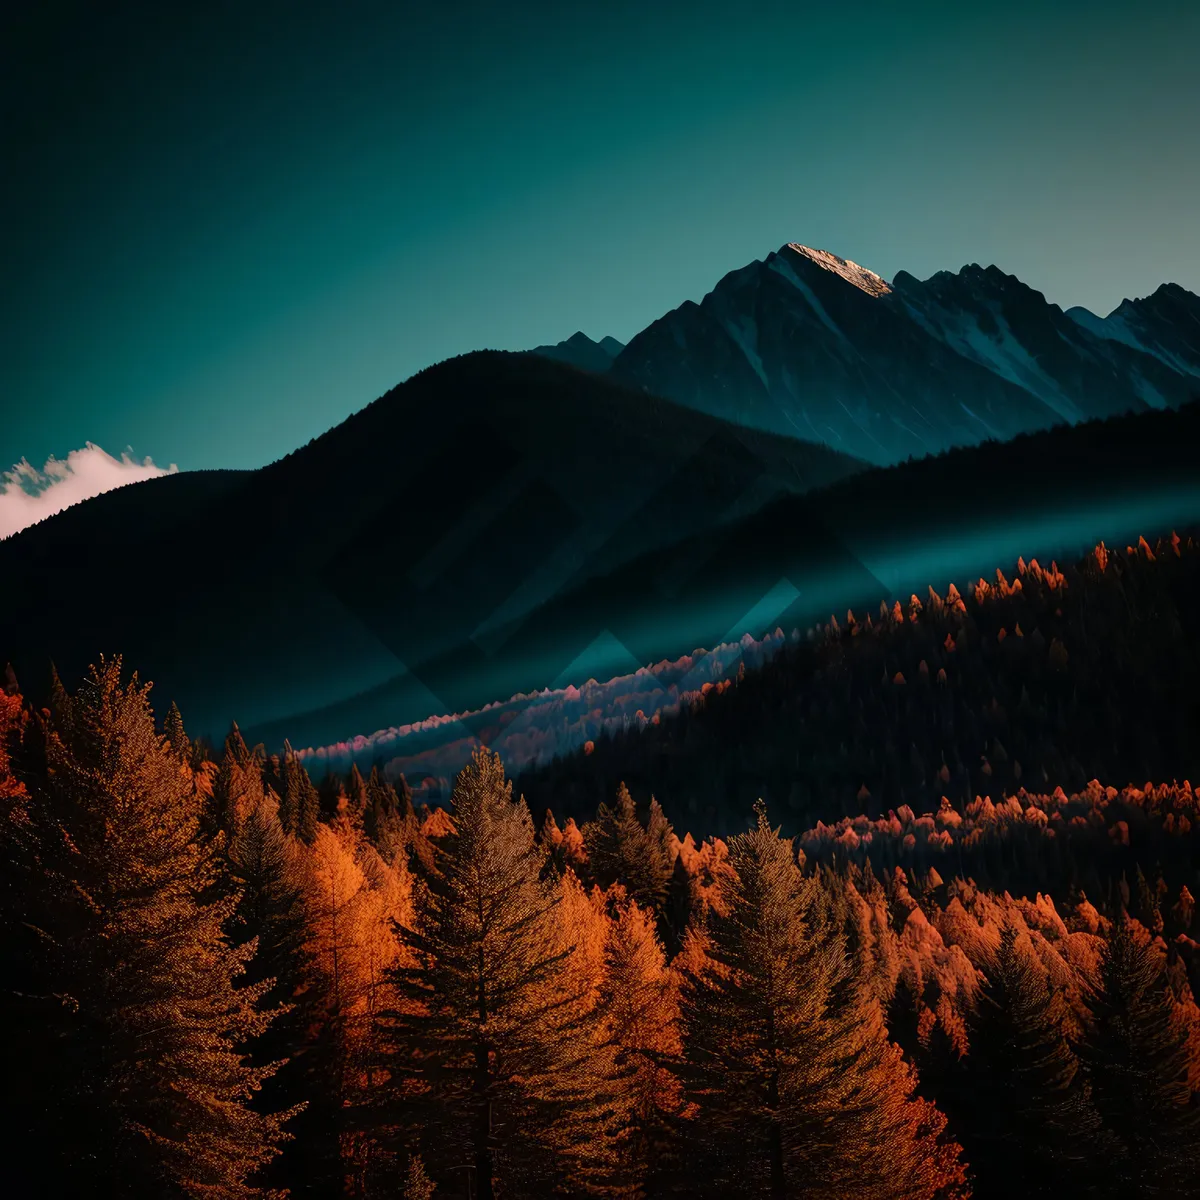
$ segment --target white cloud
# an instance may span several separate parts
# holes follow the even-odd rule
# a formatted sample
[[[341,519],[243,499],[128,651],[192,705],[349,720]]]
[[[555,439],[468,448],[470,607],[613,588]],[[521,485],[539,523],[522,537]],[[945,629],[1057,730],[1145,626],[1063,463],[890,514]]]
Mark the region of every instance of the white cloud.
[[[167,468],[157,467],[149,456],[138,463],[127,449],[118,460],[90,441],[84,448],[72,451],[62,460],[51,457],[40,471],[24,459],[0,477],[0,539],[5,538],[70,506],[116,488],[166,474],[176,473],[178,469],[174,462]]]

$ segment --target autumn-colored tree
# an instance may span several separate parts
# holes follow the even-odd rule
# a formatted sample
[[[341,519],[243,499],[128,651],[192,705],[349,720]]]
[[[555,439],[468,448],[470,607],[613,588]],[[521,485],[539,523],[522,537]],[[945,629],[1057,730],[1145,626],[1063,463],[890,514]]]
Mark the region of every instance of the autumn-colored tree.
[[[404,1004],[390,1017],[396,1104],[405,1109],[401,1122],[416,1132],[435,1179],[449,1181],[461,1168],[469,1171],[476,1200],[505,1195],[546,1196],[560,1186],[582,1186],[609,1167],[612,1121],[607,1093],[614,1066],[593,1035],[594,1011],[585,1011],[570,990],[572,948],[564,946],[559,917],[560,882],[544,876],[533,824],[523,800],[514,801],[499,757],[481,748],[458,777],[454,788],[452,829],[436,845],[436,868],[418,891],[415,921],[406,938],[416,962],[395,974]]]
[[[188,781],[193,798],[201,802],[206,814],[212,801],[219,765],[209,758],[204,745],[189,738],[184,727],[182,715],[173,701],[164,722],[164,733],[180,765],[181,772]]]
[[[760,804],[757,828],[733,838],[729,848],[734,875],[726,889],[727,915],[709,914],[707,961],[686,979],[682,999],[683,1059],[679,1070],[694,1111],[687,1153],[695,1194],[886,1198],[933,1197],[955,1194],[964,1175],[956,1146],[943,1140],[944,1117],[929,1103],[914,1098],[915,1076],[887,1037],[880,1005],[854,982],[842,935],[831,919],[819,878],[801,873],[791,843],[771,828]]]
[[[617,881],[622,884],[630,898],[658,912],[664,905],[673,868],[667,845],[670,827],[656,802],[652,802],[653,830],[649,831],[638,820],[634,800],[623,782],[618,789],[615,807],[602,802],[598,808],[596,818],[583,829],[589,869],[596,882],[604,888]]]
[[[312,1186],[357,1194],[361,1189],[368,1148],[355,1112],[371,1100],[364,1092],[373,1085],[378,1069],[377,1038],[380,1016],[394,1004],[388,975],[400,960],[401,949],[394,923],[411,920],[411,883],[402,857],[387,865],[344,816],[334,826],[319,824],[313,843],[302,859],[302,900],[306,917],[307,978],[300,997],[309,1022],[309,1038],[302,1052],[312,1106],[296,1127],[299,1150]]]
[[[631,900],[620,905],[606,942],[606,971],[601,990],[606,1035],[618,1049],[618,1063],[624,1070],[624,1123],[619,1144],[620,1159],[631,1187],[645,1195],[663,1194],[671,1182],[671,1122],[682,1109],[682,1089],[669,1065],[681,1052],[677,977],[670,973],[652,914]]]
[[[1091,1020],[1081,1052],[1090,1074],[1095,1102],[1104,1123],[1120,1143],[1120,1158],[1110,1178],[1111,1195],[1180,1197],[1200,1195],[1200,1138],[1200,1104],[1189,1086],[1188,1031],[1179,1019],[1166,975],[1165,955],[1143,927],[1122,912],[1110,925],[1103,949],[1099,984],[1090,998]]]
[[[561,847],[564,863],[572,868],[578,874],[586,868],[588,861],[587,851],[582,832],[573,818],[568,818],[563,826]]]
[[[225,747],[216,775],[212,792],[211,821],[214,830],[223,834],[226,840],[232,840],[249,812],[257,807],[263,796],[262,762],[248,748],[235,722],[225,742]]]
[[[436,1192],[436,1187],[429,1177],[425,1169],[423,1161],[419,1155],[410,1155],[405,1172],[402,1200],[432,1200]]]
[[[6,1184],[13,1194],[35,1195],[42,1182],[38,1157],[30,1156],[29,1148],[36,1143],[39,1122],[54,1103],[53,1091],[46,1088],[46,1066],[37,1050],[43,1039],[39,1023],[45,1021],[44,1003],[30,993],[28,965],[42,950],[26,922],[29,912],[20,863],[29,820],[27,787],[13,764],[30,718],[9,667],[7,684],[0,696],[0,931],[0,1059],[4,1062],[7,1086],[0,1088],[0,1153],[6,1166]]]
[[[22,1031],[38,1064],[40,1102],[29,1107],[22,1124],[27,1143],[54,1149],[39,1158],[39,1194],[83,1196],[116,1188],[124,1194],[230,1198],[260,1195],[254,1177],[274,1156],[282,1139],[281,1116],[255,1112],[249,1104],[272,1067],[250,1065],[239,1048],[261,1036],[272,1017],[258,1007],[263,985],[242,985],[252,947],[232,948],[224,934],[234,902],[202,903],[219,868],[213,851],[200,836],[200,807],[170,743],[156,731],[145,684],[122,681],[120,659],[94,666],[73,698],[56,686],[51,708],[39,724],[26,821],[9,848],[9,864],[21,886],[23,925],[36,932],[37,942],[8,966],[37,1016]]]

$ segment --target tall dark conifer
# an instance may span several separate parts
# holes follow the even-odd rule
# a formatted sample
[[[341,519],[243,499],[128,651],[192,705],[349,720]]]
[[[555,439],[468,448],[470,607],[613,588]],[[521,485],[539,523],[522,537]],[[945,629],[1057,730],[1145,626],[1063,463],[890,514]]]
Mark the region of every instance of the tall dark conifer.
[[[285,743],[283,770],[284,789],[280,811],[280,816],[285,832],[294,835],[306,844],[312,845],[320,817],[320,803],[318,791],[311,781],[305,769],[289,743]]]
[[[1111,1194],[1177,1198],[1200,1196],[1200,1103],[1189,1087],[1187,1030],[1179,1018],[1167,978],[1165,955],[1143,927],[1122,912],[1109,928],[1104,946],[1099,984],[1091,999],[1091,1024],[1081,1051],[1091,1075],[1094,1099],[1105,1124],[1121,1144],[1118,1168],[1110,1177]]]
[[[724,887],[725,914],[710,913],[708,959],[687,976],[682,997],[683,1056],[680,1072],[696,1117],[682,1126],[690,1190],[700,1196],[845,1197],[886,1200],[952,1195],[962,1185],[958,1147],[943,1141],[944,1118],[928,1103],[912,1098],[916,1078],[887,1037],[879,1004],[854,983],[842,936],[827,909],[819,879],[800,872],[791,842],[771,829],[760,804],[757,828],[730,841],[730,859],[735,875]]]
[[[952,1105],[960,1119],[955,1125],[972,1167],[977,1197],[1090,1195],[1100,1186],[1108,1153],[1100,1122],[1085,1075],[1067,1038],[1069,1018],[1065,996],[1052,988],[1046,975],[1033,960],[1027,940],[1023,945],[1011,924],[1001,931],[1001,940],[969,1028],[969,1050]]]
[[[594,821],[585,826],[583,833],[590,872],[602,888],[617,882],[623,884],[630,899],[659,913],[665,904],[674,864],[669,857],[668,842],[671,830],[657,803],[652,801],[653,831],[648,831],[639,821],[634,800],[624,783],[619,786],[615,805],[600,804]]]
[[[43,770],[31,779],[28,816],[13,857],[22,892],[23,920],[39,934],[36,954],[15,964],[26,994],[41,1010],[23,1033],[36,1045],[44,1104],[25,1117],[30,1143],[54,1148],[41,1159],[43,1195],[105,1195],[243,1198],[258,1194],[252,1179],[275,1155],[282,1136],[279,1117],[254,1112],[250,1102],[272,1067],[249,1065],[240,1048],[263,1034],[271,1018],[257,1007],[263,988],[241,985],[250,951],[231,948],[224,934],[234,903],[201,903],[219,869],[212,849],[199,836],[199,804],[170,744],[156,731],[145,685],[121,682],[120,659],[94,667],[73,699],[60,690],[39,735]]]
[[[436,869],[418,893],[414,925],[405,938],[418,966],[396,973],[403,1004],[390,1016],[394,1095],[404,1110],[401,1125],[418,1132],[421,1152],[436,1180],[460,1188],[462,1170],[470,1173],[475,1200],[490,1200],[495,1195],[546,1196],[561,1187],[580,1187],[606,1170],[612,1159],[612,1115],[605,1088],[615,1070],[613,1054],[598,1047],[589,1022],[598,1017],[581,1018],[566,983],[565,963],[572,951],[563,949],[556,913],[558,880],[544,877],[533,824],[523,800],[514,801],[499,757],[481,749],[458,777],[453,794],[453,830],[435,847]]]
[[[364,831],[386,862],[393,861],[397,854],[405,853],[412,833],[411,822],[406,821],[396,789],[384,779],[379,767],[374,766],[366,783],[366,807],[364,815]],[[411,811],[411,799],[408,806]]]

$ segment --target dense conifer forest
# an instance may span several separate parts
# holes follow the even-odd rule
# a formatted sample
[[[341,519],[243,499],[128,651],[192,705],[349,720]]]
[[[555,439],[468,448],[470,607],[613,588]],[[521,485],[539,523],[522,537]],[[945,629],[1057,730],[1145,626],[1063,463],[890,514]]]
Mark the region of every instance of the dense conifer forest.
[[[606,740],[515,782],[484,747],[460,773],[447,808],[415,808],[406,781],[371,763],[313,780],[293,752],[248,745],[235,725],[219,749],[189,739],[184,718],[117,659],[101,659],[71,692],[56,681],[44,707],[27,704],[11,671],[0,699],[0,998],[3,1006],[5,1189],[12,1196],[247,1197],[799,1197],[934,1200],[1017,1196],[1200,1197],[1200,937],[1193,920],[1200,879],[1196,606],[1200,546],[1173,535],[1063,567],[1021,563],[1013,575],[830,621],[763,668],[707,693],[677,718]]]

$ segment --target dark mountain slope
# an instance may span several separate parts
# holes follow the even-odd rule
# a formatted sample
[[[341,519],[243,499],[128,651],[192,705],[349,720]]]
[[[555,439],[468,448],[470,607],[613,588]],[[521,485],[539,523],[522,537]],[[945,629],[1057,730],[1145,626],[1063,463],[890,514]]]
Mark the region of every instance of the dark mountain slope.
[[[531,354],[480,353],[449,361],[419,374],[317,440],[222,491],[183,475],[130,487],[56,517],[0,546],[0,574],[15,582],[0,598],[0,651],[36,689],[52,656],[72,679],[101,651],[121,651],[186,711],[197,732],[220,734],[235,715],[248,726],[329,705],[402,675],[419,717],[492,698],[475,681],[521,616],[597,568],[608,569],[698,529],[734,519],[780,493],[822,486],[862,466],[823,447],[747,431]],[[461,693],[441,694],[446,681],[426,666],[453,652],[473,667],[454,676]],[[360,713],[378,726],[396,719],[391,710]],[[323,733],[327,740],[358,730],[333,727]]]
[[[1195,469],[1195,447],[1200,444],[1200,404],[1174,411],[1158,411],[1054,429],[864,473],[807,496],[783,498],[743,521],[701,533],[585,582],[534,613],[489,660],[493,702],[548,684],[581,686],[591,677],[602,680],[720,643],[829,620],[830,613],[877,611],[880,603],[956,579],[961,586],[1023,555],[1068,561],[1103,538],[1135,540],[1144,529],[1183,528],[1200,519],[1200,476]],[[357,699],[341,707],[269,727],[256,735],[316,747],[319,728],[348,727],[365,736],[382,727],[364,723]],[[390,696],[371,697],[372,709],[394,711],[389,726],[406,722],[403,678],[383,686]],[[454,650],[436,663],[436,673],[451,681],[471,662]],[[463,737],[463,724],[446,730],[447,739]],[[480,714],[478,729],[488,729],[489,714]],[[578,659],[564,672],[554,664]]]

